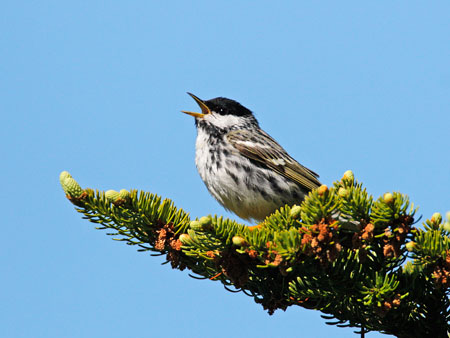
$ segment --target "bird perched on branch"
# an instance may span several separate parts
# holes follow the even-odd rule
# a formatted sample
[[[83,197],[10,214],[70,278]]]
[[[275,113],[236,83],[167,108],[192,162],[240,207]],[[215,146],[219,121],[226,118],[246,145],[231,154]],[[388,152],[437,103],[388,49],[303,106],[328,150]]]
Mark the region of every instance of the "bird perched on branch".
[[[234,100],[220,97],[205,101],[192,94],[187,93],[194,99],[201,109],[201,113],[186,111],[181,111],[194,117],[197,129],[196,150],[196,164],[198,171],[208,190],[220,204],[243,219],[261,221],[276,210],[286,204],[291,205],[300,203],[309,191],[320,186],[317,174],[296,161],[270,136],[260,128],[258,122],[251,111]]]

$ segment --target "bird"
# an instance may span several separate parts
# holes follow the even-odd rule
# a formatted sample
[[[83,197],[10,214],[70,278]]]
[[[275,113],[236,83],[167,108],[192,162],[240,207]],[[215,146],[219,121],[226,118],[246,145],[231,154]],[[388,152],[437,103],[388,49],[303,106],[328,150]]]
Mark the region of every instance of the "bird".
[[[182,110],[182,112],[194,117],[197,134],[195,146],[195,163],[200,176],[212,196],[225,208],[245,220],[261,222],[268,216],[281,207],[288,205],[300,204],[308,193],[321,185],[318,174],[302,165],[287,153],[271,136],[261,129],[257,120],[251,111],[236,101],[223,97],[219,97],[208,100],[203,100],[193,94],[188,92],[200,108],[202,112],[195,112]]]

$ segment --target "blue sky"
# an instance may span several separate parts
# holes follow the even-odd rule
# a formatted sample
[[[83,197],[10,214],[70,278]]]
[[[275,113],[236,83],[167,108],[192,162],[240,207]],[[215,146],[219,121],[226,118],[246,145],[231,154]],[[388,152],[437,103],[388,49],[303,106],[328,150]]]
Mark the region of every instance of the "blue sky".
[[[186,90],[206,99],[221,96],[233,98],[254,111],[262,127],[281,143],[298,161],[319,173],[326,185],[341,177],[344,171],[351,168],[374,196],[397,190],[409,195],[425,217],[450,210],[450,26],[448,1],[307,2],[293,1],[161,2],[153,1],[3,2],[0,13],[0,120],[3,193],[0,197],[2,216],[2,243],[0,247],[0,335],[4,337],[154,337],[159,336],[224,337],[229,335],[255,337],[351,337],[352,330],[326,326],[319,312],[291,308],[270,317],[246,295],[227,293],[219,283],[193,280],[184,272],[174,271],[167,265],[161,266],[162,258],[150,257],[111,239],[82,218],[65,199],[57,178],[61,170],[67,170],[84,186],[103,190],[138,188],[168,197],[195,217],[215,213],[233,217],[211,198],[197,174],[194,162],[195,127],[192,118],[179,112],[197,108]],[[382,337],[377,332],[367,337]]]

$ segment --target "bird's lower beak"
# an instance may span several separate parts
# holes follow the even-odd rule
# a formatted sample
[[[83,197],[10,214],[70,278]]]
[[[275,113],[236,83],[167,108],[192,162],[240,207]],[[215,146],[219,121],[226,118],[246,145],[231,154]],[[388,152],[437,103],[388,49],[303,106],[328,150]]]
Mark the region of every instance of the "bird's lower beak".
[[[202,118],[206,115],[211,113],[210,109],[207,106],[204,102],[204,101],[199,98],[196,96],[188,92],[187,94],[189,94],[197,103],[201,109],[202,113],[193,112],[187,111],[181,111],[184,113],[192,116],[198,118]]]

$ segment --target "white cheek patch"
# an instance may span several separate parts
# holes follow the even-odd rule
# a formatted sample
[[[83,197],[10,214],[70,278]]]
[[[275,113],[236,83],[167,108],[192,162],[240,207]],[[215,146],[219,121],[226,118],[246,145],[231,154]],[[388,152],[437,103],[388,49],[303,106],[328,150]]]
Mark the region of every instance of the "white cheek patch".
[[[218,114],[213,111],[211,114],[206,114],[208,115],[204,116],[205,121],[219,128],[225,129],[233,126],[242,124],[245,120],[244,118],[232,115],[222,115]]]

